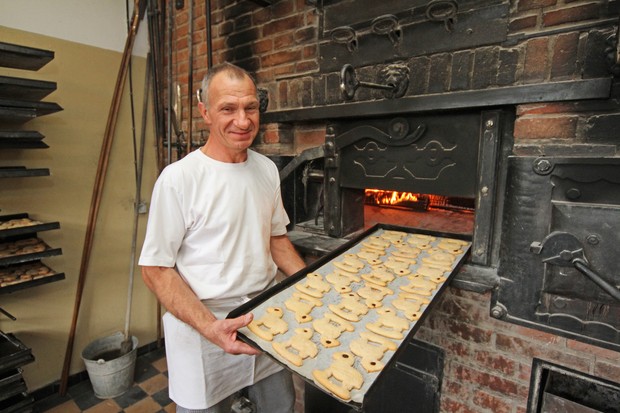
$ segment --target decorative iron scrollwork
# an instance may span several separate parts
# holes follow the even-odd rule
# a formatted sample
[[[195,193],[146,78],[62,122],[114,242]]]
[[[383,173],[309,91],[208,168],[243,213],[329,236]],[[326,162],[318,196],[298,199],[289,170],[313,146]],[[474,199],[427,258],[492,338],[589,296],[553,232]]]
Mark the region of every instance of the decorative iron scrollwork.
[[[331,40],[335,43],[341,44],[345,44],[349,52],[353,52],[357,50],[358,42],[356,33],[354,29],[348,26],[342,26],[333,29],[330,34]]]
[[[456,0],[431,0],[426,7],[426,15],[429,21],[438,22],[443,22],[447,32],[452,32],[456,23],[458,10],[458,4]]]
[[[402,32],[397,19],[394,15],[389,14],[376,17],[371,23],[371,28],[372,32],[378,35],[387,35],[395,48],[400,42],[402,37]]]
[[[362,82],[358,80],[354,69],[350,64],[346,64],[341,68],[340,79],[340,88],[344,98],[348,100],[353,98],[358,87],[367,87],[377,89],[381,89],[385,91],[385,96],[389,98],[398,98],[404,96],[407,90],[409,83],[409,71],[407,67],[402,65],[390,65],[381,71],[380,78],[383,84],[367,82]]]

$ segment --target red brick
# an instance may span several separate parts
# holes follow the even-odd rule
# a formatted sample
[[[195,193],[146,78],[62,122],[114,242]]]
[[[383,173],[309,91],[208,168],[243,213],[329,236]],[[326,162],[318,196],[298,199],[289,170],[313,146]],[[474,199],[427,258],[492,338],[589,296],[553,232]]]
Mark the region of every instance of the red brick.
[[[297,68],[294,70],[298,73],[301,73],[306,72],[315,71],[318,69],[318,65],[316,61],[314,60],[308,60],[297,63],[295,66]]]
[[[302,55],[304,59],[312,58],[316,58],[317,54],[317,46],[315,45],[312,45],[308,46],[304,46],[302,51]]]
[[[546,27],[559,25],[567,23],[579,22],[586,20],[594,19],[599,17],[599,8],[600,6],[597,2],[588,4],[546,12],[543,15],[543,26]]]
[[[275,77],[286,75],[294,74],[295,72],[295,65],[294,63],[292,64],[282,65],[274,68],[273,70]]]
[[[286,63],[295,62],[301,59],[301,50],[288,50],[286,51],[282,51],[261,57],[261,62],[262,66],[273,66]]]
[[[263,26],[263,35],[268,36],[284,32],[290,30],[295,30],[303,24],[302,17],[297,15],[274,21],[268,23]]]
[[[469,358],[471,351],[471,347],[468,343],[449,341],[445,342],[447,343],[442,343],[442,347],[447,353],[460,358]]]
[[[483,391],[476,391],[473,400],[474,404],[491,411],[494,413],[508,413],[512,412],[511,403],[489,394]]]
[[[272,17],[278,19],[289,15],[294,12],[295,7],[295,3],[291,1],[280,1],[275,3],[270,7],[272,11]]]
[[[553,49],[551,63],[551,70],[550,74],[552,79],[572,77],[578,75],[578,56],[579,34],[580,33],[575,32],[557,36]]]
[[[565,339],[559,336],[550,333],[521,326],[516,325],[511,328],[511,332],[521,337],[534,339],[544,345],[560,346],[564,346],[566,341]]]
[[[326,132],[324,128],[319,129],[300,129],[296,131],[295,136],[295,140],[299,145],[305,147],[303,148],[318,146],[322,145],[325,141],[325,136]]]
[[[592,345],[573,340],[567,340],[567,347],[572,350],[579,352],[583,352],[594,355],[598,358],[603,358],[616,361],[620,360],[620,353],[615,351],[597,346]]]
[[[266,39],[262,39],[254,43],[253,46],[255,53],[260,55],[273,50],[273,40],[270,38]]]
[[[286,49],[295,44],[295,41],[293,33],[288,32],[281,35],[275,36],[273,39],[274,50]]]
[[[519,364],[519,371],[518,378],[523,381],[526,382],[530,379],[532,371],[532,365],[530,364]]]
[[[618,383],[620,382],[620,364],[618,361],[618,359],[606,361],[598,360],[595,362],[593,375]]]
[[[578,117],[574,116],[564,116],[562,117],[526,118],[519,118],[515,123],[514,134],[515,140],[524,139],[572,139],[575,137]]]
[[[545,344],[537,341],[531,341],[521,337],[513,337],[502,334],[497,334],[495,342],[498,349],[522,358],[543,358],[557,364],[568,366],[580,371],[587,371],[591,369],[593,356],[586,353],[580,353],[568,351],[565,347],[557,344],[549,343]]]
[[[441,404],[441,412],[460,413],[480,413],[475,409],[469,408],[469,407],[458,401],[453,400],[443,397]]]
[[[520,11],[536,9],[546,7],[552,6],[556,4],[557,0],[519,0],[517,6],[517,10]]]
[[[517,363],[514,361],[502,355],[495,351],[491,352],[491,351],[482,350],[475,352],[474,358],[476,362],[486,369],[501,373],[508,376],[514,376],[517,369]]]
[[[547,70],[546,71],[548,56],[548,38],[536,38],[538,39],[533,39],[527,42],[525,59],[523,73],[523,80],[527,82],[536,82],[544,80],[546,76]]]
[[[269,144],[277,143],[279,142],[279,138],[278,131],[276,130],[265,130],[263,134],[263,142]]]
[[[570,112],[574,112],[574,105],[571,103],[538,103],[534,104],[519,105],[517,108],[517,116],[533,115],[548,114],[554,114]]]
[[[455,369],[456,378],[471,383],[475,383],[477,387],[482,387],[507,395],[514,395],[518,394],[519,387],[518,384],[513,381],[497,376],[485,372],[479,371],[467,366],[459,365]]]
[[[527,29],[531,29],[536,27],[538,18],[535,14],[530,16],[527,16],[516,18],[509,23],[509,32],[513,33]]]

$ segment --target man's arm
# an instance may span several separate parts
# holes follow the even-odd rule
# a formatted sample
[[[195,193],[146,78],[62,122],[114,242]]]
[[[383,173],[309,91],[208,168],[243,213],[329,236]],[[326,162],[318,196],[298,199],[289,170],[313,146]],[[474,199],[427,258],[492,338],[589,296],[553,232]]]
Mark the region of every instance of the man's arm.
[[[306,266],[305,263],[294,247],[287,235],[278,236],[272,236],[270,239],[270,247],[273,260],[281,271],[288,276],[292,275]]]
[[[215,316],[198,298],[174,268],[153,266],[142,266],[142,276],[147,287],[153,292],[164,307],[177,318],[191,326],[206,338],[229,353],[234,354],[259,354],[259,351],[236,339],[238,329],[247,325],[252,321],[252,315],[248,314],[232,319],[218,320]]]

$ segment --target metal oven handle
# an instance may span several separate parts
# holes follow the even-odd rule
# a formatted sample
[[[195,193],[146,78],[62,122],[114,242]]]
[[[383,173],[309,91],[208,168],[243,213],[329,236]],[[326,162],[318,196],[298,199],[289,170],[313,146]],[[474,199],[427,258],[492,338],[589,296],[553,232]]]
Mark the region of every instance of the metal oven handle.
[[[616,300],[620,302],[620,290],[609,282],[590,267],[584,253],[583,244],[572,234],[565,232],[556,231],[551,233],[541,242],[533,242],[530,246],[530,251],[541,256],[543,262],[548,264],[566,267],[572,266],[587,277]]]

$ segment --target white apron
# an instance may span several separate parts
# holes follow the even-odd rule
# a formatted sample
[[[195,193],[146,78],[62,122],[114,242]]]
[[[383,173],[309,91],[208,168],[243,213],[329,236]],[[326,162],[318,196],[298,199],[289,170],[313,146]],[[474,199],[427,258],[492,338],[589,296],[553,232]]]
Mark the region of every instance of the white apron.
[[[207,340],[191,327],[169,313],[163,315],[165,346],[169,378],[169,397],[178,405],[188,409],[207,409],[234,393],[265,378],[283,368],[264,354],[256,356],[242,355],[233,355],[226,353],[219,347]],[[229,312],[248,301],[247,297],[219,300],[209,300],[205,303],[218,319],[224,319]]]

